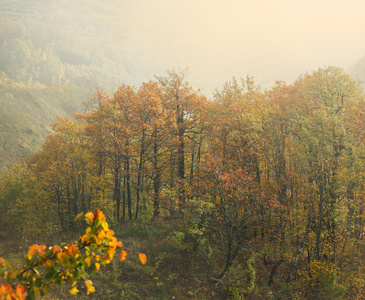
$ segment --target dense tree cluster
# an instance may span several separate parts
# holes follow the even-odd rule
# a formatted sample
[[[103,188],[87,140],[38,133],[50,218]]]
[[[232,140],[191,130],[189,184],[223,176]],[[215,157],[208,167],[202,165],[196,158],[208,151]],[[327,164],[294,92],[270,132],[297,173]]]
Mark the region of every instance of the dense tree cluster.
[[[58,118],[41,151],[22,164],[15,166],[2,177],[0,199],[1,210],[0,227],[5,232],[38,235],[40,228],[69,230],[76,229],[71,217],[100,206],[113,223],[146,217],[184,219],[197,226],[220,254],[220,273],[210,275],[220,281],[224,281],[237,257],[243,253],[255,253],[256,268],[265,279],[267,286],[278,285],[289,286],[304,298],[346,297],[353,298],[364,296],[364,200],[365,142],[364,127],[365,103],[362,90],[357,82],[339,68],[329,67],[302,76],[292,84],[278,82],[269,90],[262,92],[250,77],[241,80],[231,79],[210,101],[186,82],[186,72],[169,71],[167,76],[143,84],[137,89],[123,85],[111,96],[100,90],[86,105],[88,111],[73,118]],[[41,215],[43,226],[33,222],[35,215]],[[247,259],[247,267],[253,275],[252,259]],[[198,239],[194,239],[194,247],[199,247]],[[253,287],[246,293],[256,293]]]

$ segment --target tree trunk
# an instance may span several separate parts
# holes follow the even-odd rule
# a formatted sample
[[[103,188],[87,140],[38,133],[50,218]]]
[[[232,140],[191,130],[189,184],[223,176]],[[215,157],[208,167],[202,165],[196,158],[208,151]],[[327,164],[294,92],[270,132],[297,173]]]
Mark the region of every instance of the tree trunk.
[[[183,112],[182,108],[180,112],[180,107],[178,104],[177,108],[177,112],[178,116],[177,120],[178,130],[178,172],[177,172],[179,199],[179,205],[182,206],[185,202],[185,189],[184,184],[185,175],[184,146],[184,135],[185,131],[184,124],[184,110]]]
[[[154,145],[153,149],[154,153],[153,162],[154,175],[153,179],[154,197],[154,209],[153,216],[156,217],[159,215],[160,211],[160,202],[159,198],[160,188],[160,172],[158,168],[158,152],[157,137],[157,133],[155,129],[154,134]]]
[[[120,189],[120,176],[119,167],[116,167],[114,170],[114,192],[113,196],[115,203],[116,201],[117,215],[117,220],[119,223],[120,219],[120,202],[121,198]]]
[[[141,147],[140,154],[138,170],[137,181],[136,197],[137,199],[135,217],[136,220],[138,217],[139,212],[140,208],[140,199],[141,185],[142,171],[144,155],[144,151],[145,135],[145,130],[143,130],[142,133]]]
[[[129,220],[133,219],[132,212],[132,206],[131,195],[130,178],[130,169],[129,160],[129,156],[127,156],[126,161],[126,165],[125,163],[126,169],[126,182],[127,196],[127,200],[128,214]]]

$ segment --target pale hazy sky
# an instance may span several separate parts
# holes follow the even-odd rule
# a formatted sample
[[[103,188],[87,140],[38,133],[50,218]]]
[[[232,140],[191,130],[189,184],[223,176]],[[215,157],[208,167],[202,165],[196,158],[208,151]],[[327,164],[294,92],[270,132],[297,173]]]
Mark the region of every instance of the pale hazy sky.
[[[213,86],[218,88],[233,76],[240,77],[252,74],[258,83],[269,85],[276,80],[293,80],[306,71],[310,72],[318,67],[332,65],[346,67],[354,63],[365,55],[365,0],[353,0],[341,1],[329,0],[195,0],[131,0],[129,9],[124,14],[128,19],[128,34],[137,49],[146,53],[146,59],[152,58],[164,68],[182,68],[189,67],[193,80],[209,89]]]

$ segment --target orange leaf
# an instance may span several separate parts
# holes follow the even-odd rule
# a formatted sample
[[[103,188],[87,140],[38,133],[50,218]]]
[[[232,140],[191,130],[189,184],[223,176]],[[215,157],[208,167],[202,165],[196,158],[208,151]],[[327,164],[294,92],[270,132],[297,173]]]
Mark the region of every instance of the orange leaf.
[[[2,264],[4,268],[5,267],[7,266],[6,263],[5,258],[4,260],[1,256],[0,259],[0,264]]]
[[[34,245],[29,246],[29,249],[27,254],[27,258],[30,260],[38,251],[38,245],[34,244]]]
[[[56,245],[54,245],[53,248],[53,254],[57,253],[57,252],[61,251],[61,250],[60,246]]]
[[[142,264],[144,265],[147,261],[147,256],[143,253],[139,253],[138,256],[139,254],[139,258]]]
[[[113,237],[111,237],[111,240],[107,243],[107,247],[108,246],[115,248],[117,247],[118,243],[117,238]]]
[[[14,292],[13,289],[12,285],[8,284],[7,285],[7,290],[9,294],[12,294]]]
[[[12,286],[9,284],[1,284],[0,291],[0,295],[4,296],[5,295],[11,296],[10,295],[14,293]],[[3,297],[2,299],[4,299]]]
[[[106,219],[103,213],[100,209],[97,209],[96,214],[96,218],[97,218],[102,222],[106,221]]]
[[[93,212],[89,212],[85,214],[85,219],[88,224],[90,224],[94,221],[95,217],[95,216]]]
[[[6,295],[7,293],[7,288],[6,284],[1,284],[0,289],[0,295]]]
[[[80,252],[80,251],[76,245],[74,244],[67,244],[69,245],[65,246],[65,253],[70,256],[74,256],[76,254]]]
[[[43,245],[38,246],[38,251],[39,253],[43,253],[47,248],[46,245],[43,244]]]
[[[16,290],[16,296],[19,298],[17,299],[24,300],[26,296],[25,295],[25,288],[21,285],[17,285]]]
[[[121,252],[121,256],[120,260],[122,261],[126,259],[127,253],[126,251],[122,250]]]

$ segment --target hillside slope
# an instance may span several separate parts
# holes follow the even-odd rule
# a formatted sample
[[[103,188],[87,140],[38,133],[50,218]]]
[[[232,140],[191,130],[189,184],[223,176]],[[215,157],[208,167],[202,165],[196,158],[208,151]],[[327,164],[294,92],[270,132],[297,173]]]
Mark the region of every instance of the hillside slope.
[[[128,60],[128,49],[123,39],[123,32],[115,28],[115,21],[119,24],[123,18],[115,12],[120,10],[120,4],[109,5],[97,0],[91,1],[34,1],[6,0],[0,2],[0,171],[6,169],[13,163],[27,157],[32,153],[40,149],[45,137],[50,131],[50,125],[56,116],[64,116],[82,110],[81,102],[89,99],[96,87],[112,87],[139,77],[135,74],[130,75],[123,63]]]
[[[47,86],[39,84],[29,85],[25,85],[4,77],[0,79],[0,171],[7,169],[13,163],[26,158],[31,154],[39,150],[47,134],[51,132],[50,125],[56,116],[64,116],[72,113],[77,110],[81,111],[81,100],[88,100],[89,92],[87,89],[73,85],[69,86]]]

